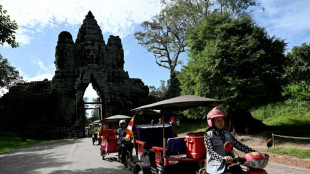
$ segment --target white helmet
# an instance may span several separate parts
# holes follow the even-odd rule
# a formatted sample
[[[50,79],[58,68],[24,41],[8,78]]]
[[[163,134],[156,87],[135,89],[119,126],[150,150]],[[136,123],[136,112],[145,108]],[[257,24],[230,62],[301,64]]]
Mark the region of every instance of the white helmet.
[[[121,126],[122,123],[126,124],[125,120],[120,120],[119,123],[120,128]]]

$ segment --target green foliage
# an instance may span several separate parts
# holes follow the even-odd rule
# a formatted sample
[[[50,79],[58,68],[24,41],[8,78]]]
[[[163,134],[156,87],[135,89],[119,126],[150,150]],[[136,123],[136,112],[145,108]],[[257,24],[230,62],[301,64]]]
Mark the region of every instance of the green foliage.
[[[135,33],[135,37],[141,45],[154,55],[156,64],[170,70],[170,76],[175,71],[176,66],[182,63],[179,59],[181,53],[185,52],[185,47],[187,47],[187,34],[197,25],[203,22],[203,19],[209,15],[213,11],[215,11],[228,12],[233,16],[243,15],[250,6],[257,6],[255,0],[205,0],[162,0],[161,2],[164,7],[159,14],[153,17],[151,21],[146,21],[141,24],[143,31],[139,31]]]
[[[308,88],[309,91],[310,87],[310,44],[308,45],[305,43],[303,43],[302,46],[295,46],[287,55],[289,62],[288,66],[286,68],[286,75],[291,82],[293,82],[298,83],[303,82],[304,86]]]
[[[191,94],[226,100],[228,105],[232,108],[247,109],[263,105],[269,102],[278,100],[281,97],[282,87],[285,83],[282,77],[284,73],[283,65],[287,62],[284,53],[285,44],[283,40],[268,36],[264,28],[258,26],[253,22],[251,17],[241,17],[236,19],[232,19],[227,15],[217,16],[219,15],[210,15],[202,25],[197,26],[189,36],[189,46],[190,58],[187,66],[184,66],[179,77],[183,94]]]
[[[294,99],[290,99],[283,102],[281,102],[271,103],[265,106],[262,106],[256,109],[253,109],[251,112],[254,118],[261,120],[267,125],[272,126],[289,126],[305,124],[310,124],[310,103],[306,101],[303,101]]]
[[[155,62],[160,66],[169,69],[171,75],[173,73],[177,65],[180,64],[179,59],[180,53],[185,52],[186,42],[186,29],[180,20],[176,21],[172,19],[165,13],[161,12],[160,14],[152,18],[152,22],[145,21],[141,25],[144,31],[139,31],[134,34],[135,38],[138,40],[139,44],[146,48],[149,52],[153,53],[155,58]]]
[[[2,10],[3,6],[0,4],[0,40],[0,44],[2,45],[5,43],[9,44],[12,48],[15,48],[19,46],[19,45],[15,40],[15,34],[18,27],[17,23],[15,21],[11,21],[9,15],[6,15],[7,11],[8,10]]]
[[[176,133],[180,135],[181,134],[183,135],[194,132],[205,132],[207,130],[208,126],[206,120],[198,119],[200,120],[190,120],[182,121],[181,119],[180,129],[175,129]]]
[[[287,97],[292,99],[303,100],[310,101],[310,86],[309,84],[305,84],[305,82],[300,82],[300,84],[290,84],[285,87],[284,86],[284,90],[283,95]]]
[[[247,13],[247,9],[252,6],[259,6],[261,5],[255,2],[257,1],[253,0],[216,0],[215,6],[218,7],[215,9],[219,11],[221,15],[225,13],[231,14],[230,15],[230,16],[235,17],[248,14]]]
[[[0,54],[0,88],[5,87],[10,87],[15,84],[19,82],[21,82],[22,78],[19,76],[19,72],[15,69],[17,68],[11,66],[6,58],[2,58],[4,57]]]
[[[160,83],[161,81],[161,86],[160,86],[157,88],[153,86],[150,86],[150,90],[149,95],[155,96],[156,98],[156,100],[162,100],[164,99],[164,95],[165,95],[168,89],[168,85],[167,87],[166,84],[165,80],[161,80]]]
[[[177,73],[178,74],[180,73],[176,71],[171,74],[170,80],[168,80],[168,88],[164,96],[164,99],[167,99],[179,96],[181,91],[180,87],[180,83],[177,77]]]
[[[43,142],[43,140],[38,140],[28,139],[20,137],[16,134],[11,132],[0,132],[0,154],[6,153],[21,147],[37,143]]]
[[[310,150],[308,149],[302,149],[294,147],[274,147],[276,148],[271,148],[269,151],[273,153],[283,154],[296,157],[301,158],[310,158]]]

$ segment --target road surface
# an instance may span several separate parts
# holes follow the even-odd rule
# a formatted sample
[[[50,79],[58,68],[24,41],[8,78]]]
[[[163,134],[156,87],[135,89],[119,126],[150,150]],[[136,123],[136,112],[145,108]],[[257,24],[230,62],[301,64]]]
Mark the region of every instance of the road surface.
[[[131,172],[120,163],[116,161],[115,153],[110,154],[107,158],[112,157],[111,160],[102,160],[100,154],[99,145],[92,145],[91,138],[82,138],[84,139],[72,140],[67,140],[51,142],[46,142],[35,145],[32,145],[6,154],[0,155],[0,174],[57,174],[89,173],[100,174],[130,174]]]
[[[121,164],[115,160],[117,155],[113,153],[107,156],[108,160],[102,160],[102,159],[99,153],[99,145],[92,145],[91,138],[82,138],[84,139],[72,140],[67,140],[51,142],[46,142],[19,149],[6,154],[0,155],[0,173],[3,174],[71,174],[75,173],[114,174],[130,174],[131,172]],[[310,170],[301,169],[277,164],[270,162],[266,169],[268,173],[283,174],[309,174]]]

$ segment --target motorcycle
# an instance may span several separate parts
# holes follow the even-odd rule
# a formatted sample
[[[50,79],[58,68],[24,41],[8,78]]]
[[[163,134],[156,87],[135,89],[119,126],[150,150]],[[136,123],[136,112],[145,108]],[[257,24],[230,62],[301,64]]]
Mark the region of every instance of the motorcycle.
[[[121,148],[119,156],[120,154],[120,162],[126,167],[130,169],[130,166],[132,159],[133,143],[129,140],[125,140],[127,139],[122,138],[121,143]]]
[[[244,173],[245,174],[267,174],[266,170],[262,169],[265,168],[267,166],[269,158],[268,151],[271,146],[272,148],[273,142],[271,138],[267,143],[267,149],[265,152],[265,153],[256,152],[252,152],[248,153],[243,157],[238,157],[234,158],[233,163],[227,167],[228,171],[231,167],[238,166],[243,166],[242,169]],[[231,142],[229,141],[225,143],[224,147],[225,151],[229,152],[229,151],[233,150],[234,144]],[[236,152],[234,153],[238,155]]]

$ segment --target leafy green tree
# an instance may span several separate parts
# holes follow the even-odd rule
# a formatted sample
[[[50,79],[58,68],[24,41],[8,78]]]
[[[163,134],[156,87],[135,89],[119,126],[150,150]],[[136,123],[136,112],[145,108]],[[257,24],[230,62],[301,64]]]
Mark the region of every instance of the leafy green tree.
[[[159,81],[161,82],[161,87],[160,85],[157,89],[155,86],[150,86],[149,88],[150,90],[149,95],[155,96],[156,100],[160,100],[164,99],[164,97],[168,89],[168,86],[166,86],[166,81],[164,80]]]
[[[6,15],[7,11],[8,10],[2,10],[3,7],[0,3],[0,44],[2,45],[5,43],[9,44],[12,48],[15,48],[19,46],[19,45],[15,40],[15,34],[18,27],[17,23],[15,21],[11,21],[9,15]]]
[[[180,73],[176,71],[171,75],[171,77],[168,81],[167,87],[168,86],[167,90],[164,96],[164,99],[167,99],[179,96],[181,91],[180,87],[180,83],[177,77],[177,75]]]
[[[237,16],[247,15],[248,13],[247,11],[249,7],[258,6],[260,7],[260,5],[258,2],[257,4],[255,0],[216,0],[216,3],[214,3],[216,8],[215,9],[219,11],[221,15],[227,13],[232,17],[239,17]],[[262,8],[263,10],[265,9],[263,8]]]
[[[277,100],[281,98],[282,86],[286,83],[283,79],[284,69],[286,62],[286,58],[284,52],[286,44],[283,40],[273,37],[269,37],[264,28],[255,25],[251,17],[241,17],[233,20],[229,15],[218,16],[216,15],[210,15],[202,25],[197,26],[189,36],[190,59],[187,66],[183,68],[179,78],[181,85],[182,93],[187,94],[193,94],[225,100],[231,109],[246,110]]]
[[[286,67],[286,76],[290,83],[289,85],[285,87],[285,91],[284,94],[289,97],[294,98],[296,98],[302,100],[310,100],[310,58],[309,60],[310,54],[310,44],[303,43],[301,46],[296,46],[292,48],[291,52],[287,52],[287,57],[289,60],[289,62]]]
[[[255,0],[183,0],[172,0],[168,1],[162,0],[161,2],[164,6],[164,7],[159,14],[153,17],[151,21],[146,21],[141,24],[143,31],[139,31],[135,33],[135,37],[141,45],[154,55],[157,65],[166,68],[170,71],[170,79],[174,71],[177,66],[183,62],[180,59],[180,55],[184,52],[187,45],[187,35],[189,31],[199,24],[203,22],[203,19],[207,17],[212,11],[219,11],[219,7],[221,12],[229,11],[233,15],[237,16],[245,13],[248,7],[257,5]]]
[[[297,83],[304,82],[304,83],[309,85],[310,83],[310,44],[303,43],[301,46],[296,46],[292,48],[291,52],[288,53],[287,56],[289,60],[289,63],[287,67],[286,68],[286,76],[288,77],[289,81]]]
[[[22,82],[22,78],[20,77],[19,73],[16,69],[16,68],[11,66],[6,58],[2,58],[4,57],[0,54],[0,88],[4,88],[4,87],[8,88],[16,84],[17,83]]]

